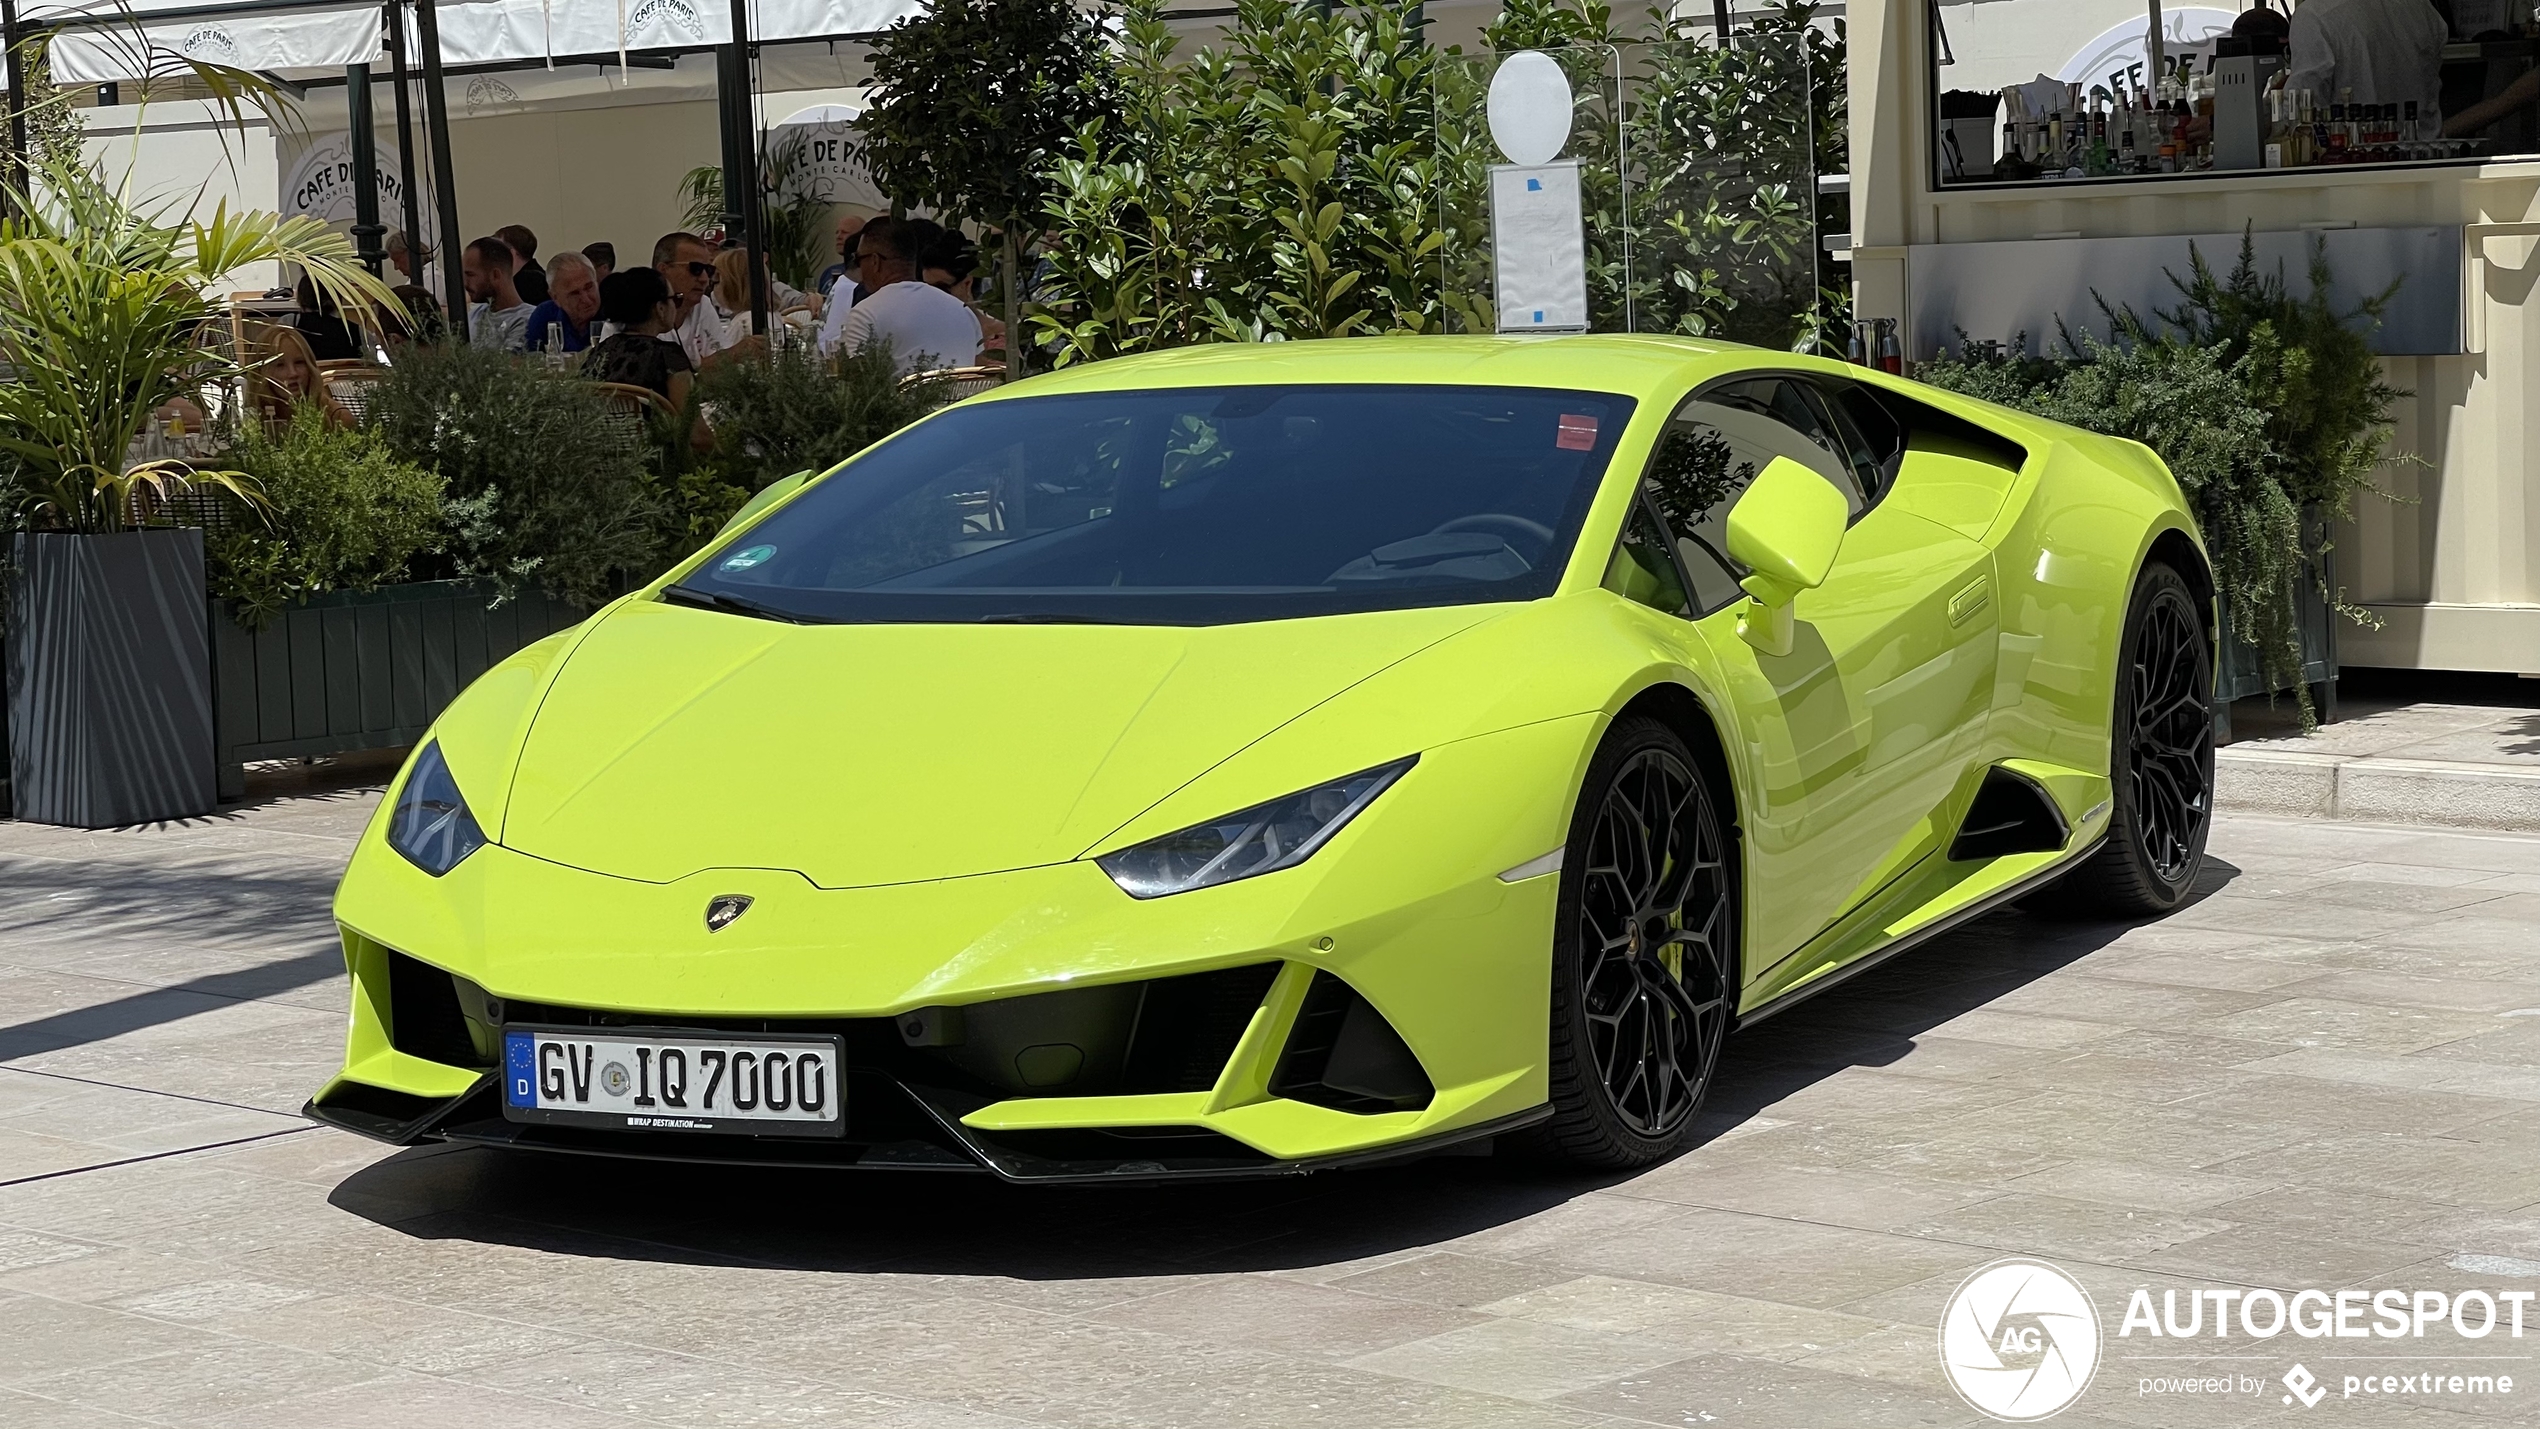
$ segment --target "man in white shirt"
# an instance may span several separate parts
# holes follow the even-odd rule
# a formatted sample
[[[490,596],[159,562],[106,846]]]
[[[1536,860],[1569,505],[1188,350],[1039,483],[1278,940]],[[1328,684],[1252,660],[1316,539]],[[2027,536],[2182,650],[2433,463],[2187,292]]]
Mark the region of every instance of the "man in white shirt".
[[[843,338],[845,323],[855,303],[880,286],[874,277],[882,239],[896,221],[887,215],[878,215],[861,226],[847,254],[847,267],[829,291],[817,338],[818,349],[825,355],[837,352]]]
[[[2448,25],[2429,0],[2304,0],[2289,21],[2290,72],[2287,87],[2312,90],[2321,106],[2346,103],[2379,105],[2416,103],[2421,133],[2433,134],[2440,126],[2441,52],[2449,37]]]
[[[523,301],[513,279],[513,250],[499,238],[487,237],[469,243],[463,253],[463,285],[471,304],[468,316],[470,344],[516,352],[524,349],[526,328],[535,306]]]
[[[680,312],[679,325],[661,335],[663,340],[678,342],[694,367],[701,370],[725,349],[725,324],[710,296],[718,275],[708,246],[695,234],[679,231],[662,236],[653,249],[653,266],[666,282]]]
[[[876,343],[887,343],[898,372],[973,366],[981,345],[981,328],[975,314],[957,297],[920,280],[922,254],[931,241],[942,238],[940,227],[924,219],[892,224],[877,238],[867,229],[859,253],[873,253],[867,295],[855,303],[843,323],[840,344],[844,351],[855,354]]]

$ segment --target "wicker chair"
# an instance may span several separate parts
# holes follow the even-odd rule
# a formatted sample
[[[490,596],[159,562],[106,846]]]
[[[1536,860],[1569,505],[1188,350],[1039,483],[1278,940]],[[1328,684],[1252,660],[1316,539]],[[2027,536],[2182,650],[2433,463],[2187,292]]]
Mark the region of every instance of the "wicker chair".
[[[372,364],[356,363],[321,362],[321,375],[329,391],[358,422],[367,419],[367,402],[375,386],[389,377],[390,369]]]
[[[981,365],[910,373],[903,381],[910,385],[930,381],[942,382],[943,386],[942,406],[992,390],[1006,381],[1006,369],[1001,365]]]
[[[619,425],[639,445],[652,442],[655,422],[676,417],[676,411],[662,395],[648,388],[630,384],[601,382],[593,384],[607,404],[613,423]]]

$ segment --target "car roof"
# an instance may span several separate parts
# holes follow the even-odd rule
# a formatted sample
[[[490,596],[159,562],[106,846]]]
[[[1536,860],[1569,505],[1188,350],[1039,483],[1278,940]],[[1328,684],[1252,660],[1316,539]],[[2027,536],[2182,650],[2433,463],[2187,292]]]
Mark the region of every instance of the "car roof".
[[[1261,343],[1209,343],[1070,366],[990,393],[997,398],[1192,386],[1319,383],[1500,386],[1607,392],[1644,399],[1675,395],[1689,379],[1752,365],[1788,365],[1791,355],[1730,343],[1667,335],[1578,334],[1497,336],[1412,335]]]

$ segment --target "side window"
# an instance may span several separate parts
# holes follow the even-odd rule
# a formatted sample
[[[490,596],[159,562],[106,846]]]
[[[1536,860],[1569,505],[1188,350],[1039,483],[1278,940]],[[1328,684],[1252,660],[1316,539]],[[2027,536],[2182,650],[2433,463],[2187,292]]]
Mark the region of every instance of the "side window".
[[[1677,409],[1652,458],[1646,489],[1674,537],[1691,589],[1693,609],[1703,615],[1724,607],[1743,594],[1737,582],[1747,573],[1725,550],[1728,510],[1763,467],[1776,457],[1788,457],[1818,473],[1845,495],[1848,506],[1856,516],[1867,504],[1847,454],[1838,453],[1827,416],[1811,394],[1784,378],[1745,381],[1707,392]]]
[[[1822,407],[1798,380],[1780,377],[1765,377],[1723,385],[1704,394],[1706,403],[1746,414],[1752,429],[1747,440],[1773,448],[1771,455],[1786,456],[1819,473],[1845,495],[1849,515],[1855,519],[1869,506],[1868,491],[1859,479],[1849,453],[1834,433]]]
[[[1894,480],[1906,446],[1906,431],[1881,395],[1855,383],[1833,381],[1823,383],[1821,390],[1829,397],[1839,432],[1850,452],[1851,460],[1874,504]]]
[[[1645,502],[1635,502],[1603,581],[1604,587],[1631,600],[1672,615],[1689,617],[1693,614],[1675,563],[1667,549],[1667,536]]]

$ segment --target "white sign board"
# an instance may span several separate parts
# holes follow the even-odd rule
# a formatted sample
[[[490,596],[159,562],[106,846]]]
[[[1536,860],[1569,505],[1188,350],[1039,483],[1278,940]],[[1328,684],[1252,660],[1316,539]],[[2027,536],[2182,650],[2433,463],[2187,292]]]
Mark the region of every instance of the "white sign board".
[[[856,146],[860,137],[851,121],[832,121],[812,123],[788,123],[773,128],[768,134],[769,163],[774,166],[793,156],[792,146],[800,145],[799,160],[785,178],[787,195],[831,204],[852,205],[873,211],[888,210],[890,203],[874,184]]]
[[[1579,164],[1574,160],[1535,166],[1505,165],[1490,168],[1497,327],[1499,331],[1585,331],[1589,325]]]
[[[316,135],[284,175],[278,209],[283,216],[311,216],[343,228],[356,219],[356,200],[349,133],[339,131]],[[377,138],[377,181],[379,222],[392,231],[402,227],[404,195],[401,158],[393,143],[384,135]],[[419,210],[424,246],[432,246],[435,221],[428,205]]]

